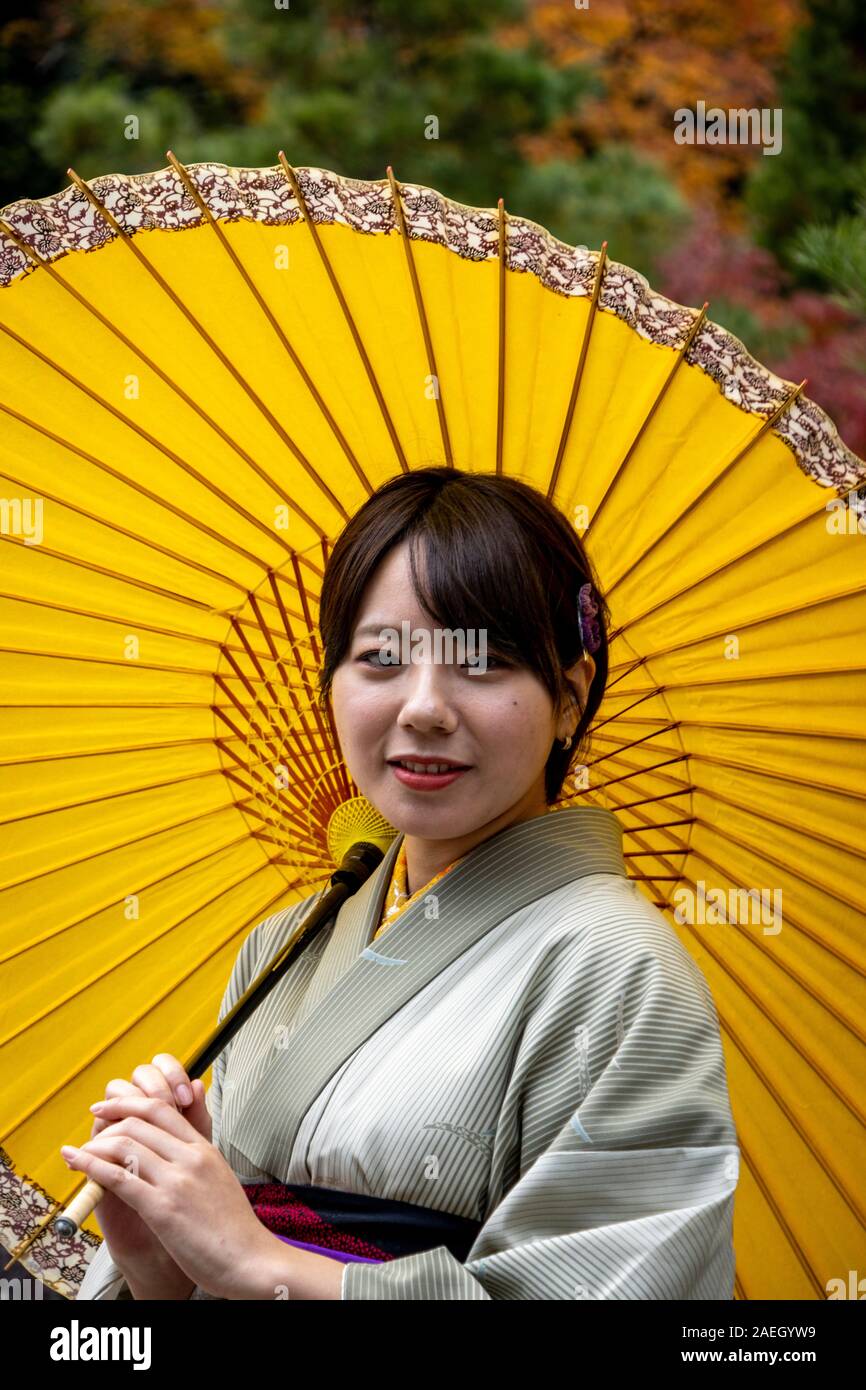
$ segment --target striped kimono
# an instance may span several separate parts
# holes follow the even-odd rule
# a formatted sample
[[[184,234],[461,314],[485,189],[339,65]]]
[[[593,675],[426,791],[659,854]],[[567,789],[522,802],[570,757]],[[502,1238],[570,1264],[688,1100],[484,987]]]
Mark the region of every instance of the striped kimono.
[[[395,839],[375,872],[298,959],[216,1060],[208,1100],[215,1142],[243,1184],[277,1183],[424,1216],[460,1230],[408,1254],[371,1261],[346,1257],[341,1298],[394,1300],[591,1299],[719,1300],[733,1298],[732,1216],[739,1157],[716,1011],[704,976],[665,918],[626,877],[620,821],[607,809],[581,805],[514,824],[472,849],[375,936],[402,836]],[[247,936],[238,954],[220,1011],[224,1016],[325,889],[263,921]],[[130,1297],[129,1288],[102,1243],[88,1268],[78,1298]]]

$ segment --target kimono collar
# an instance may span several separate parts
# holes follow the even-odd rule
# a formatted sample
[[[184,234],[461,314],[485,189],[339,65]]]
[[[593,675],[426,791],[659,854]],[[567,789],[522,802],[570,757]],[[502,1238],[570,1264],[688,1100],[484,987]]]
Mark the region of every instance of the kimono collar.
[[[553,846],[559,858],[560,867],[569,870],[563,882],[592,873],[608,873],[627,874],[622,848],[623,834],[619,819],[607,809],[593,806],[560,808],[509,826],[467,852],[458,862],[462,866],[483,862],[485,850],[491,850],[498,856],[504,847],[518,855],[533,848],[545,852]],[[405,844],[405,836],[401,834],[395,838],[377,869],[368,881],[371,914],[381,913],[394,866]]]
[[[387,1019],[501,921],[572,881],[594,873],[627,877],[622,847],[623,832],[617,817],[604,807],[582,806],[551,811],[505,828],[469,851],[449,872],[405,909],[382,937],[373,943],[392,869],[404,837],[396,836],[373,875],[339,910],[312,979],[297,1010],[286,1045],[270,1050],[260,1061],[246,1101],[233,1126],[232,1143],[258,1167],[283,1181],[296,1135],[309,1108],[337,1070]],[[283,983],[271,992],[272,1007],[278,1009]]]

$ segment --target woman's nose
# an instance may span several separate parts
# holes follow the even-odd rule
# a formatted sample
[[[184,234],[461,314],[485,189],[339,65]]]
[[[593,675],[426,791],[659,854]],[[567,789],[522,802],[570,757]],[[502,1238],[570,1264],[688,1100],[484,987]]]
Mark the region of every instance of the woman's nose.
[[[406,676],[408,686],[397,721],[400,726],[410,725],[421,730],[441,728],[451,731],[456,727],[458,720],[449,693],[448,669],[440,662],[430,660],[409,663]]]

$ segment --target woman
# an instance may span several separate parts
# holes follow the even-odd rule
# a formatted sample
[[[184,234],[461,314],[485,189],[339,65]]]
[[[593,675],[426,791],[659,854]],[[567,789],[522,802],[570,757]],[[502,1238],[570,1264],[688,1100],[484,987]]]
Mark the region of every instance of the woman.
[[[328,563],[321,598],[321,697],[357,787],[400,832],[380,864],[218,1057],[206,1103],[198,1080],[187,1113],[183,1067],[167,1054],[108,1087],[98,1130],[71,1163],[109,1188],[98,1210],[105,1237],[78,1297],[457,1299],[732,1299],[732,1210],[739,1162],[716,1012],[704,977],[665,919],[627,880],[619,821],[608,809],[587,804],[551,810],[602,698],[607,672],[606,614],[580,540],[548,500],[516,479],[428,467],[397,477],[374,494],[345,528]],[[259,923],[241,947],[222,1005],[221,1018],[321,896],[316,895]],[[471,650],[445,656],[444,630],[463,635]],[[409,631],[412,647],[396,652],[393,635]]]

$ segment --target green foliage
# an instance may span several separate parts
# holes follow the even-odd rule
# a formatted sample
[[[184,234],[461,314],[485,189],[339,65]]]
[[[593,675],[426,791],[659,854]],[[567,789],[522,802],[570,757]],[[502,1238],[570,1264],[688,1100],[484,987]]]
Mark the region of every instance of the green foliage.
[[[230,10],[225,42],[261,76],[261,106],[247,129],[214,131],[205,143],[212,157],[237,162],[273,163],[275,149],[284,148],[291,163],[320,165],[359,178],[382,178],[389,163],[400,179],[428,184],[456,199],[476,205],[493,205],[499,196],[511,198],[523,159],[520,146],[524,137],[543,133],[600,86],[588,66],[552,67],[535,46],[503,47],[492,30],[495,25],[520,17],[524,5],[507,0],[480,7],[444,0],[408,5],[305,4],[262,18],[262,9],[246,0],[236,0]]]
[[[792,242],[791,255],[795,263],[812,272],[830,287],[834,299],[851,312],[866,318],[866,167],[861,176],[861,192],[856,213],[841,217],[833,224],[813,224],[800,230]]]
[[[0,146],[3,156],[0,166],[0,206],[19,197],[45,194],[58,186],[52,161],[44,161],[32,143],[31,136],[39,121],[41,107],[55,80],[51,64],[38,56],[39,37],[38,28],[29,16],[33,6],[6,0],[0,30]]]
[[[689,222],[687,205],[657,166],[625,146],[607,146],[594,155],[574,163],[558,160],[522,170],[514,202],[521,212],[532,207],[531,217],[568,243],[597,248],[606,238],[609,256],[651,277],[656,259],[687,230]]]
[[[794,36],[777,104],[783,110],[783,146],[779,155],[759,160],[745,196],[760,240],[775,251],[790,268],[797,264],[791,240],[805,224],[830,222],[853,211],[860,181],[859,165],[866,147],[866,24],[862,0],[805,0],[806,23]]]
[[[85,179],[111,172],[142,172],[166,166],[165,151],[171,145],[185,146],[199,136],[199,128],[184,98],[169,87],[157,87],[135,97],[118,78],[106,78],[99,82],[67,84],[59,88],[45,103],[39,125],[34,135],[34,145],[46,162],[57,161],[67,167],[71,164]],[[128,139],[124,130],[132,129],[130,117],[138,121],[139,135]]]
[[[34,111],[26,139],[40,166],[55,171],[49,188],[18,179],[2,201],[24,194],[39,196],[63,186],[69,164],[87,179],[104,172],[139,172],[164,167],[169,146],[185,163],[209,160],[244,166],[272,166],[281,147],[293,165],[318,165],[358,178],[383,178],[390,163],[399,181],[424,183],[459,201],[492,208],[500,195],[523,214],[541,220],[549,214],[563,230],[587,202],[579,190],[591,178],[568,169],[559,202],[556,179],[528,179],[526,142],[572,116],[587,95],[600,93],[599,81],[589,65],[552,66],[538,43],[525,41],[517,29],[505,41],[501,28],[525,18],[525,0],[492,0],[482,7],[459,0],[351,0],[292,0],[287,10],[261,0],[226,0],[202,9],[189,0],[103,0],[79,0],[71,6],[52,85]],[[666,197],[659,174],[639,199],[637,186],[628,196],[629,206],[642,213],[636,232],[657,221]],[[612,191],[606,205],[613,211],[617,200]],[[0,85],[0,119],[5,91]]]

